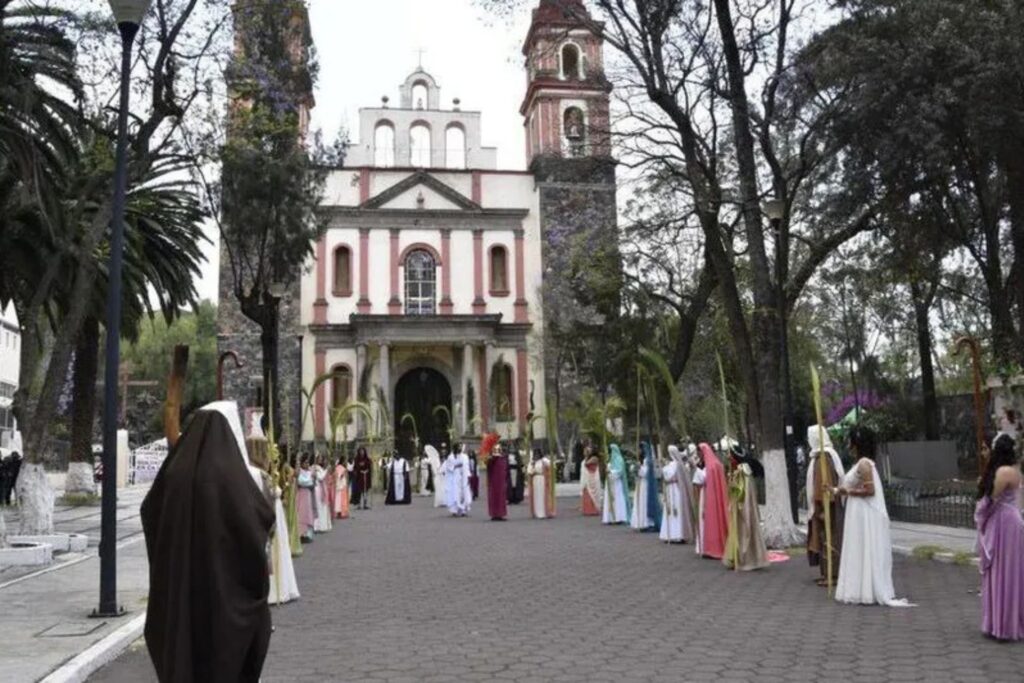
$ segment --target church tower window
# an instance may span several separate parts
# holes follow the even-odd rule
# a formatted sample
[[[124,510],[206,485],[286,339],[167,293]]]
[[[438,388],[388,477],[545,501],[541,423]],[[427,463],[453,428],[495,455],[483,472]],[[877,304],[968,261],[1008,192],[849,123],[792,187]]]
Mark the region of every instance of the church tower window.
[[[509,292],[509,287],[507,257],[507,251],[505,246],[497,245],[491,248],[490,255],[490,293],[495,296],[507,296]]]
[[[428,95],[428,88],[427,84],[421,81],[417,81],[412,88],[412,108],[419,110],[423,110],[427,109],[429,104]]]
[[[352,384],[352,374],[350,369],[345,365],[338,365],[333,368],[331,372],[331,405],[334,410],[340,409],[350,400]]]
[[[583,80],[584,76],[582,65],[582,59],[579,47],[572,43],[566,43],[561,50],[561,78],[565,80]]]
[[[382,168],[394,167],[395,163],[395,133],[394,128],[390,122],[384,121],[380,121],[376,126],[374,133],[374,166]]]
[[[450,169],[464,169],[466,166],[466,137],[463,128],[458,124],[450,124],[445,131],[446,145],[446,166]]]
[[[334,296],[345,297],[350,296],[352,291],[351,284],[352,280],[351,275],[351,250],[346,246],[339,246],[334,250],[333,291]]]
[[[407,315],[431,315],[435,313],[436,286],[436,263],[434,258],[428,251],[421,249],[416,249],[407,256],[405,262],[405,311]]]
[[[575,157],[585,156],[586,152],[586,138],[585,121],[583,111],[578,107],[572,106],[565,109],[563,116],[563,131],[567,146],[567,150],[568,156]]]
[[[431,134],[430,129],[426,123],[419,122],[412,125],[410,132],[410,147],[411,155],[410,162],[413,167],[429,167],[431,164]]]

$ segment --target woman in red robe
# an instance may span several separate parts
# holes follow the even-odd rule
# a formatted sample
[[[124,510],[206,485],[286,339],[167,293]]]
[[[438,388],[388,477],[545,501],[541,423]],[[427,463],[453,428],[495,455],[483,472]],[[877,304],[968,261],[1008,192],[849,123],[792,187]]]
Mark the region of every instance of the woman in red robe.
[[[508,462],[501,445],[497,441],[497,435],[487,435],[482,445],[481,452],[486,457],[487,469],[488,499],[488,511],[492,521],[504,521],[507,517],[507,488]],[[488,453],[492,448],[492,452]]]
[[[701,507],[698,552],[705,557],[721,560],[724,556],[726,539],[728,534],[727,493],[724,467],[711,447],[706,443],[701,443],[699,447],[704,466],[701,487]]]

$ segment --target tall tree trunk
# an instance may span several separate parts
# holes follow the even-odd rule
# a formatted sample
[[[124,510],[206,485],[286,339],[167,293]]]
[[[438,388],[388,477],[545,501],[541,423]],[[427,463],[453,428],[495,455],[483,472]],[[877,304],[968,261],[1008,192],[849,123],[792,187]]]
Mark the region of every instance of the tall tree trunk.
[[[262,367],[264,380],[264,415],[272,415],[273,431],[275,439],[283,438],[280,404],[279,363],[279,302],[266,297],[263,304],[264,313],[261,328]],[[358,381],[354,376],[352,381]]]
[[[742,216],[750,263],[754,310],[751,322],[752,333],[747,348],[755,355],[747,361],[754,366],[754,373],[744,373],[746,389],[754,411],[753,422],[766,473],[766,511],[764,516],[765,540],[770,547],[786,547],[799,543],[801,536],[791,516],[789,481],[786,468],[780,384],[781,319],[778,313],[776,289],[773,285],[764,240],[764,223],[759,204],[758,176],[748,99],[745,87],[745,74],[731,14],[730,0],[713,0],[726,66]]]
[[[72,381],[71,448],[65,487],[67,493],[90,494],[95,493],[92,445],[96,403],[96,381],[97,377],[100,334],[99,320],[91,315],[84,322],[76,344]]]
[[[1006,139],[1007,143],[1003,148],[1002,163],[1007,181],[1006,195],[1009,208],[1009,214],[1014,261],[1011,270],[1011,277],[1009,282],[1010,298],[1016,307],[1017,321],[1017,349],[1021,350],[1024,333],[1024,134],[1015,127]]]
[[[916,332],[920,363],[923,405],[923,423],[926,440],[936,440],[940,439],[939,416],[939,409],[935,383],[934,367],[932,357],[933,344],[929,316],[931,300],[918,281],[910,282],[915,316]]]

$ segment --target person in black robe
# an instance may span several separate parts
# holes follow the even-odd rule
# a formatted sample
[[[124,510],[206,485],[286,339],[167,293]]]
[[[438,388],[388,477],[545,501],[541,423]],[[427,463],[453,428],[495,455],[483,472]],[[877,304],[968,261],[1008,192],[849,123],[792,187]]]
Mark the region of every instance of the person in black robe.
[[[406,505],[411,503],[411,491],[409,466],[403,455],[395,452],[389,463],[386,473],[387,479],[387,495],[385,501],[385,505]]]
[[[166,459],[140,509],[149,563],[149,594],[144,635],[160,683],[258,682],[270,642],[271,621],[268,603],[269,578],[267,544],[276,515],[253,479],[259,474],[248,464],[236,408],[233,403],[197,412]],[[235,413],[233,422],[227,413],[228,406]]]
[[[514,445],[510,445],[505,449],[508,454],[508,470],[507,495],[509,504],[520,504],[524,499],[524,489],[525,481],[521,455],[517,450]]]
[[[585,443],[581,441],[576,443],[573,449],[572,470],[572,480],[580,480],[584,462],[589,457],[585,450],[592,447],[589,441]]]
[[[351,505],[367,510],[369,506],[369,493],[372,482],[372,463],[364,447],[358,447],[352,468],[351,481]]]

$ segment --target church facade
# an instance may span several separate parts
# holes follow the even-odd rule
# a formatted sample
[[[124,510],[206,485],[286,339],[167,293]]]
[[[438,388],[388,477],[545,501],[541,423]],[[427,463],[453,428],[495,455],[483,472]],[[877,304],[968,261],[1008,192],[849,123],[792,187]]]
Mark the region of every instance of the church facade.
[[[518,437],[530,427],[530,417],[546,413],[545,280],[559,275],[547,268],[557,232],[615,228],[615,176],[607,136],[609,87],[603,73],[599,34],[549,0],[540,1],[523,48],[528,82],[521,111],[526,131],[528,170],[498,169],[495,149],[482,145],[480,112],[463,110],[457,98],[446,106],[437,79],[419,67],[400,84],[397,100],[359,110],[359,139],[350,146],[343,167],[330,172],[322,204],[329,228],[314,246],[314,260],[303,272],[285,316],[282,337],[296,339],[291,355],[297,366],[290,369],[304,388],[327,376],[312,393],[311,412],[303,427],[303,441],[331,439],[332,412],[355,400],[370,405],[372,415],[355,414],[337,438],[394,432],[396,447],[410,453],[415,435],[421,443],[477,439],[484,431],[495,430],[505,437]],[[222,315],[221,350],[241,344],[237,316]],[[258,393],[234,383],[236,398],[252,404]],[[533,426],[534,437],[543,437],[547,425],[538,420]]]

